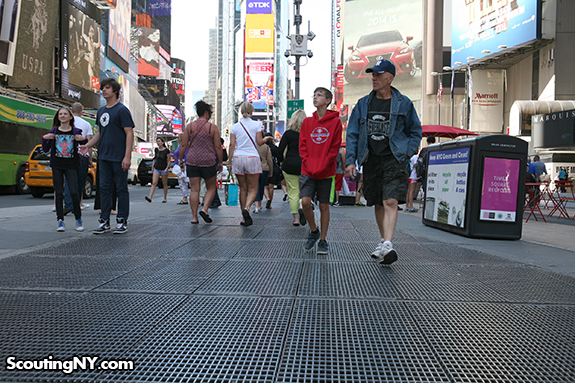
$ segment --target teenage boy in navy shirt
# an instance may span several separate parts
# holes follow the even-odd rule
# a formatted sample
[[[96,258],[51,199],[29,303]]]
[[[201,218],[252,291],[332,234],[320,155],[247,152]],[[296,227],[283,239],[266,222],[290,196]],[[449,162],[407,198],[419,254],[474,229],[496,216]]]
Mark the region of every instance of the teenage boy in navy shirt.
[[[300,132],[299,147],[302,164],[301,173],[299,181],[303,211],[311,229],[304,246],[305,251],[311,251],[319,239],[317,254],[328,254],[328,244],[326,240],[330,217],[329,210],[329,204],[336,171],[336,160],[342,140],[342,125],[337,111],[326,110],[334,97],[327,88],[318,87],[314,92],[313,103],[317,110],[313,113],[312,117],[304,119]],[[316,196],[319,203],[321,215],[320,221],[321,227],[321,233],[315,222],[314,213],[312,207],[312,199]]]
[[[127,172],[131,164],[131,156],[134,138],[134,123],[130,112],[126,106],[119,102],[119,96],[121,85],[114,78],[107,78],[101,81],[101,93],[107,104],[98,110],[96,121],[99,130],[87,144],[81,147],[81,152],[84,156],[89,149],[98,143],[98,164],[100,175],[99,181],[101,208],[101,214],[99,220],[99,227],[95,229],[94,234],[100,234],[110,231],[110,215],[112,208],[112,186],[115,182],[118,199],[118,206],[117,225],[113,234],[122,234],[127,232],[127,223],[129,212],[129,194],[127,180]]]

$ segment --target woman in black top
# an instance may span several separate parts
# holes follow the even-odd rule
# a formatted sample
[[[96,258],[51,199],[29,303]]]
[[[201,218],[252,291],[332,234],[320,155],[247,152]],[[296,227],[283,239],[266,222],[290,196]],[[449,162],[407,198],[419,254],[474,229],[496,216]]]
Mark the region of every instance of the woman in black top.
[[[266,205],[266,209],[271,209],[274,193],[274,187],[283,179],[283,175],[279,166],[278,165],[277,155],[278,153],[278,148],[273,141],[273,137],[272,133],[266,133],[266,137],[272,137],[272,139],[268,140],[266,143],[269,147],[271,151],[273,166],[273,176],[268,177],[267,184],[264,190],[266,199],[267,199]]]
[[[290,210],[294,217],[293,226],[306,225],[306,220],[303,211],[300,207],[299,190],[299,178],[301,171],[301,167],[302,161],[299,152],[299,134],[303,121],[306,117],[305,111],[299,110],[292,115],[286,131],[282,137],[279,145],[277,158],[282,165],[281,167],[287,186]]]
[[[146,201],[151,202],[158,182],[161,175],[163,185],[164,195],[163,203],[167,203],[168,183],[169,167],[171,160],[171,154],[170,150],[166,147],[164,138],[157,138],[156,143],[157,141],[158,146],[155,150],[155,154],[153,164],[153,172],[152,185],[149,196],[145,197]]]
[[[53,122],[53,127],[48,134],[42,135],[42,148],[44,152],[50,152],[50,165],[52,169],[52,174],[58,225],[57,231],[65,231],[63,206],[64,196],[64,178],[69,187],[73,205],[73,210],[76,221],[76,231],[84,231],[81,216],[80,199],[77,182],[77,170],[80,165],[80,155],[78,152],[78,142],[83,143],[87,142],[86,138],[82,136],[82,130],[74,127],[74,117],[69,109],[65,107],[60,107],[56,113]]]

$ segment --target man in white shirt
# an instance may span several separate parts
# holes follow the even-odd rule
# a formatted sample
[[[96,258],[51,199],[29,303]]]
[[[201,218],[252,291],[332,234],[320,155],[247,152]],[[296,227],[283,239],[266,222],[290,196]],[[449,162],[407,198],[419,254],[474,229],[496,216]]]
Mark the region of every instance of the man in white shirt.
[[[88,168],[93,166],[92,161],[92,152],[91,148],[87,156],[81,156],[81,166],[77,169],[78,191],[81,198],[81,209],[86,209],[89,205],[83,203],[83,197],[86,179],[88,172]],[[88,122],[81,117],[83,113],[83,107],[81,103],[74,103],[71,108],[74,118],[74,126],[82,130],[82,136],[86,137],[89,141],[93,135],[92,127],[89,122]],[[65,206],[64,213],[66,214],[72,210],[72,199],[67,185],[65,185]]]

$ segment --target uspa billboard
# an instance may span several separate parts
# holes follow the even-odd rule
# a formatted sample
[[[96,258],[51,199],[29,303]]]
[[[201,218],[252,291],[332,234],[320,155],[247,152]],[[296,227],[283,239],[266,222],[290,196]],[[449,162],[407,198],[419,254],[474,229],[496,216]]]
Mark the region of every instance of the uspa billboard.
[[[131,0],[117,0],[117,8],[109,11],[108,46],[114,50],[120,57],[127,62],[129,58],[130,48],[131,11]]]
[[[100,78],[100,27],[98,23],[101,15],[100,10],[90,3],[86,1],[86,7],[79,9],[73,5],[77,1],[71,0],[62,4],[61,39],[62,46],[61,85],[61,96],[66,99],[79,102],[89,108],[98,108],[100,104],[99,100]]]
[[[136,32],[138,39],[138,75],[159,77],[160,59],[159,49],[160,45],[160,31],[157,29],[142,27],[138,27]]]
[[[16,48],[15,64],[13,74],[9,79],[10,87],[28,87],[52,93],[52,88],[54,48],[54,41],[57,31],[57,24],[50,19],[50,15],[58,14],[59,0],[47,0],[42,2],[26,0],[21,3],[20,19],[18,31],[18,44]]]
[[[451,66],[457,66],[455,62],[467,63],[467,58],[472,57],[476,60],[499,51],[499,47],[503,45],[509,48],[525,44],[537,39],[539,35],[539,0],[514,0],[482,1],[452,0],[452,43]],[[490,52],[481,53],[486,50]]]
[[[355,104],[358,99],[372,91],[371,74],[365,73],[366,69],[374,66],[378,60],[387,59],[394,63],[396,70],[396,74],[393,85],[412,100],[421,100],[421,92],[422,86],[421,71],[416,68],[421,59],[421,42],[423,38],[423,7],[422,0],[404,0],[400,2],[396,0],[357,0],[345,2],[344,10],[343,60],[344,70],[344,104]]]

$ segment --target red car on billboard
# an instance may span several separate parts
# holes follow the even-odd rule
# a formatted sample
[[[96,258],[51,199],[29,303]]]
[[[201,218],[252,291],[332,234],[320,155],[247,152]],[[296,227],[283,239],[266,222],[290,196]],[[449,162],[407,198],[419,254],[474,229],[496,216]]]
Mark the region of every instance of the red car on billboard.
[[[413,47],[407,43],[412,40],[414,36],[407,36],[405,41],[400,32],[396,30],[386,30],[362,35],[358,40],[357,44],[347,47],[353,52],[347,59],[344,75],[348,83],[358,79],[371,77],[371,74],[365,73],[365,69],[369,68],[375,65],[378,60],[385,59],[391,61],[396,67],[396,75],[403,73],[407,74],[412,77],[415,76],[417,70]]]

